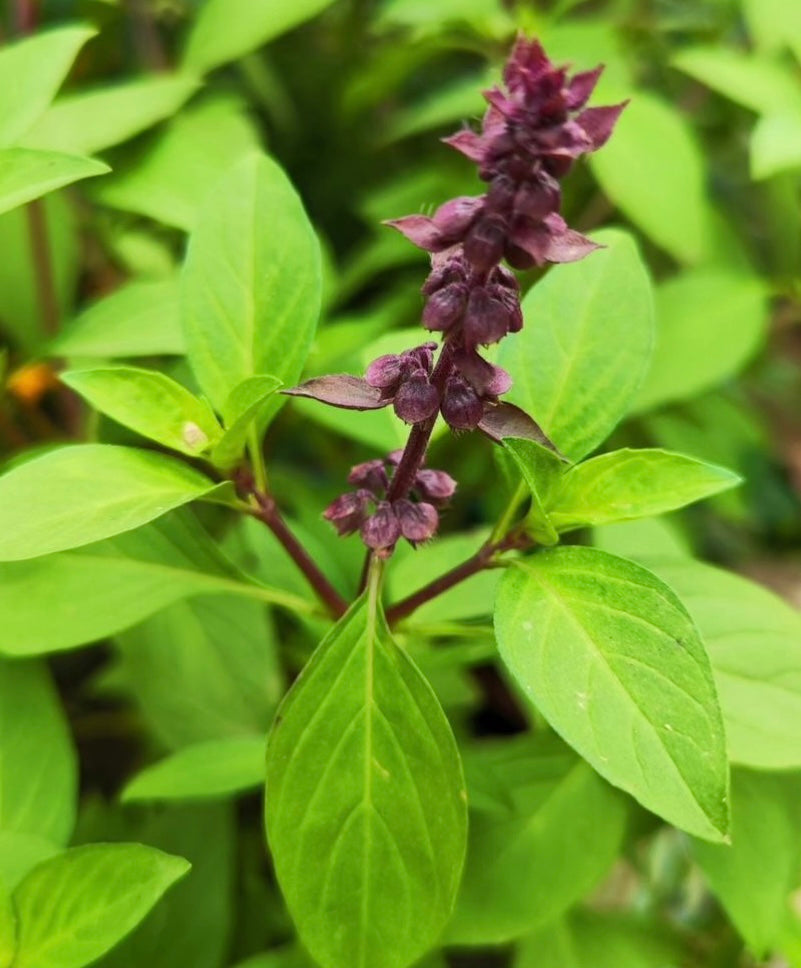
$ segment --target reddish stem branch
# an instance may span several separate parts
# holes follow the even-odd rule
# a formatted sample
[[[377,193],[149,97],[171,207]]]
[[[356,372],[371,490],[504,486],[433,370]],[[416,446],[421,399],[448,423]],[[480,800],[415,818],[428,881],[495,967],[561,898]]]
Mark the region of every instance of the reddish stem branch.
[[[419,607],[442,594],[463,581],[484,570],[496,566],[496,556],[503,551],[528,546],[529,540],[523,535],[511,533],[498,542],[487,542],[472,556],[409,596],[390,607],[385,614],[390,627],[407,617]]]
[[[312,588],[334,618],[340,618],[348,610],[348,603],[336,590],[289,528],[280,513],[274,499],[270,496],[254,491],[254,496],[258,504],[258,509],[254,509],[252,513],[270,529],[303,574]]]
[[[59,322],[59,311],[55,283],[55,279],[47,225],[46,213],[42,198],[27,203],[26,211],[31,252],[37,286],[37,295],[44,332],[52,337],[58,330]]]

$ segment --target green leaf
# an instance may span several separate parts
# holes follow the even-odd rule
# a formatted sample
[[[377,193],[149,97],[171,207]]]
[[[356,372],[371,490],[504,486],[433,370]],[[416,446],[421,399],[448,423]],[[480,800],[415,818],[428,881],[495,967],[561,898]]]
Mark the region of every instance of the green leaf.
[[[505,446],[522,477],[531,498],[531,504],[526,520],[526,530],[541,544],[547,546],[558,543],[558,533],[546,510],[546,505],[550,502],[552,491],[557,488],[561,477],[567,465],[551,450],[533,441],[523,439],[509,438],[504,441]]]
[[[207,0],[196,17],[188,39],[183,61],[185,68],[200,73],[206,72],[228,61],[237,59],[263,45],[279,35],[313,17],[331,4],[332,0],[273,0],[268,4],[255,4],[248,0]]]
[[[369,594],[361,598],[322,643],[281,706],[268,742],[266,825],[278,879],[302,941],[323,968],[404,968],[434,945],[452,909],[464,856],[466,833],[465,793],[459,756],[449,725],[428,683],[390,637],[378,602]]]
[[[189,511],[172,513],[138,529],[79,549],[26,561],[0,563],[0,653],[10,656],[28,656],[68,649],[111,636],[134,625],[183,598],[225,592],[287,607],[297,614],[314,606],[280,589],[254,583],[228,561]]]
[[[73,848],[41,864],[28,875],[13,894],[19,920],[19,940],[14,968],[80,968],[101,956],[134,928],[172,884],[187,873],[190,866],[187,861],[140,844],[98,844]]]
[[[501,584],[496,607],[496,627],[500,656],[518,683],[554,728],[606,779],[630,793],[646,807],[682,829],[708,839],[723,840],[727,831],[727,766],[723,726],[709,662],[692,620],[674,593],[648,570],[623,559],[589,548],[565,547],[542,552],[510,566]]]
[[[11,968],[16,948],[16,916],[9,892],[2,882],[0,882],[0,968]]]
[[[180,384],[158,371],[126,366],[117,366],[82,370],[70,370],[61,374],[60,379],[84,398],[96,409],[125,426],[168,447],[190,456],[197,456],[210,449],[222,436],[222,430],[208,404],[196,397]]]
[[[64,186],[86,178],[103,174],[110,170],[106,165],[94,159],[48,151],[36,151],[23,148],[0,149],[0,213],[8,211]]]
[[[120,680],[135,699],[150,730],[170,749],[207,741],[267,732],[284,689],[284,679],[278,658],[276,638],[271,622],[260,604],[227,596],[204,597],[174,604],[118,637],[117,643],[122,659]]]
[[[46,109],[68,72],[79,50],[97,31],[84,25],[73,25],[42,32],[7,46],[0,53],[0,148],[17,141]]]
[[[692,550],[683,533],[670,518],[657,517],[609,524],[593,529],[593,544],[601,550],[623,557],[636,559],[647,565],[647,560],[652,558],[660,561],[691,556]]]
[[[619,231],[609,230],[595,234],[596,241],[608,247],[577,264],[555,267],[529,292],[522,305],[527,324],[521,332],[510,336],[501,345],[497,361],[511,373],[514,383],[508,398],[531,414],[562,453],[574,460],[582,458],[605,439],[625,413],[646,372],[653,340],[653,315],[651,289],[648,274],[631,237]]]
[[[67,724],[46,667],[38,663],[0,660],[0,831],[32,835],[58,843],[65,843],[71,835],[74,822],[77,791],[77,762]]]
[[[243,156],[259,147],[259,138],[253,123],[238,102],[228,98],[218,96],[184,110],[159,132],[145,149],[129,160],[122,159],[111,177],[94,185],[92,197],[101,204],[146,216],[167,225],[188,231],[194,227],[198,212],[209,191],[225,172]]]
[[[138,527],[177,507],[197,499],[207,498],[218,488],[210,480],[182,463],[162,455],[113,445],[82,444],[58,448],[15,467],[0,478],[0,561],[16,561],[82,546]]]
[[[298,197],[281,169],[266,156],[253,154],[234,167],[214,189],[190,238],[183,280],[183,321],[189,361],[201,388],[220,412],[232,390],[247,378],[268,372],[289,386],[298,381],[310,348],[320,307],[321,279],[319,245]],[[275,399],[272,412],[277,412],[279,401]]]
[[[792,71],[782,67],[780,63],[761,57],[747,55],[725,46],[717,46],[684,48],[675,56],[672,63],[675,67],[738,104],[759,113],[772,112],[801,107],[801,94]],[[787,9],[785,4],[781,20],[786,18]]]
[[[741,4],[749,32],[759,49],[773,50],[787,46],[796,54],[797,59],[801,60],[801,9],[796,5],[788,5],[782,0],[741,0]]]
[[[665,403],[690,397],[721,383],[738,372],[753,356],[765,338],[768,322],[768,309],[764,284],[749,274],[718,269],[698,269],[680,274],[656,288],[657,339],[653,362],[633,406],[640,412]]]
[[[162,120],[171,117],[199,86],[199,81],[193,77],[177,75],[139,79],[112,86],[105,86],[65,97],[55,102],[26,135],[23,142],[26,147],[79,154],[94,154],[127,140]]]
[[[578,911],[563,921],[551,924],[524,939],[518,948],[512,968],[670,968],[687,962],[679,945],[661,926],[638,917],[625,918],[614,914]]]
[[[750,146],[750,160],[751,174],[754,179],[765,179],[787,171],[795,172],[801,167],[801,104],[793,112],[771,114],[760,119],[752,132]]]
[[[742,577],[690,559],[672,562],[647,560],[646,564],[679,594],[701,632],[709,653],[725,722],[729,757],[733,762],[762,769],[782,769],[801,768],[801,615],[770,591]]]
[[[166,354],[179,355],[184,352],[184,341],[180,318],[179,288],[177,278],[157,281],[137,281],[129,283],[91,305],[66,325],[63,331],[50,345],[50,353],[55,356],[94,357],[108,358],[149,356]]]
[[[639,91],[623,113],[612,137],[603,150],[591,156],[590,165],[604,192],[615,205],[654,242],[683,264],[694,264],[704,260],[710,243],[710,208],[705,189],[706,176],[703,156],[688,122],[672,105],[645,91]]]
[[[0,882],[12,891],[28,872],[43,861],[59,853],[62,848],[57,844],[43,837],[33,834],[0,830]]]
[[[241,457],[246,446],[250,429],[264,411],[265,406],[282,382],[273,376],[253,376],[245,380],[231,391],[222,408],[222,413],[226,428],[224,433],[212,450],[211,459],[215,466],[228,468],[236,464]]]
[[[791,896],[801,885],[801,808],[801,781],[797,775],[779,776],[738,770],[732,775],[732,812],[731,845],[723,846],[694,842],[693,852],[713,891],[753,953],[760,959],[780,947],[784,936],[799,925],[798,914],[794,915]]]
[[[547,513],[554,526],[560,531],[665,513],[735,486],[742,481],[739,477],[726,469],[679,454],[657,449],[622,449],[598,456],[570,468],[555,487],[547,503]]]
[[[143,770],[126,785],[121,794],[123,802],[150,800],[183,800],[231,795],[257,787],[264,782],[265,765],[264,758],[265,742],[263,736],[238,736],[189,746]]]
[[[466,867],[453,919],[447,930],[447,943],[468,944],[500,943],[516,938],[555,918],[591,890],[610,869],[622,844],[627,814],[626,801],[566,747],[552,737],[526,737],[494,743],[466,755],[465,763],[471,807]]]

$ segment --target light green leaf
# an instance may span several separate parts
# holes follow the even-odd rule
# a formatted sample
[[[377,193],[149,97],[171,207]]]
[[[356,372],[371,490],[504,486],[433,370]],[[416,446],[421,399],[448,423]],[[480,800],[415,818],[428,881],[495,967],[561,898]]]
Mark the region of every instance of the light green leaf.
[[[601,550],[623,557],[630,558],[647,563],[644,559],[655,559],[659,561],[690,557],[692,550],[683,533],[671,519],[659,517],[614,523],[601,526],[593,529],[593,545]]]
[[[0,478],[0,561],[16,561],[82,546],[136,528],[175,508],[197,499],[210,498],[218,489],[212,481],[184,464],[159,454],[114,445],[81,444],[59,448],[17,466]]]
[[[640,412],[671,401],[690,397],[721,383],[738,372],[752,357],[764,339],[768,324],[768,310],[765,288],[759,280],[748,274],[717,269],[698,269],[680,274],[656,288],[657,337],[653,362],[644,383],[635,399],[634,407]]]
[[[517,937],[558,916],[600,882],[614,862],[623,838],[627,813],[626,800],[602,780],[590,767],[552,737],[528,737],[495,743],[467,754],[465,763],[471,807],[467,861],[456,909],[446,935],[448,943],[467,944],[501,943]]]
[[[676,940],[670,937],[660,924],[637,917],[625,918],[615,914],[578,911],[563,921],[551,924],[524,939],[517,950],[513,968],[671,968],[686,963],[686,958]]]
[[[496,608],[496,630],[501,657],[520,686],[554,728],[606,779],[635,796],[643,805],[676,826],[707,839],[722,840],[727,832],[727,766],[723,726],[709,663],[695,626],[676,595],[649,571],[626,560],[590,548],[564,547],[539,553],[529,559],[512,564],[501,583]]]
[[[4,47],[0,54],[0,139],[0,148],[16,142],[46,109],[68,72],[79,50],[96,32],[93,28],[83,25],[72,25],[42,32]]]
[[[687,505],[737,485],[742,480],[730,471],[686,456],[658,449],[622,449],[596,457],[570,468],[555,487],[547,503],[547,513],[554,526],[560,531],[661,514]]]
[[[0,880],[0,968],[11,968],[16,948],[16,935],[17,929],[16,916],[7,887]]]
[[[266,826],[278,878],[301,940],[323,968],[404,968],[434,945],[452,909],[465,851],[466,809],[461,766],[452,733],[433,692],[406,654],[392,641],[378,603],[368,595],[359,600],[322,643],[281,706],[268,743]]]
[[[694,842],[693,852],[712,889],[753,953],[760,959],[780,947],[786,933],[799,928],[799,916],[794,915],[791,896],[801,885],[801,782],[797,775],[778,776],[738,770],[732,775],[732,812],[731,845],[725,846]]]
[[[158,371],[126,366],[117,366],[82,370],[70,370],[61,374],[60,379],[84,398],[96,409],[125,426],[168,447],[190,456],[196,456],[210,449],[222,436],[222,430],[208,404],[195,396],[180,384]]]
[[[471,74],[452,81],[446,86],[439,87],[432,93],[396,113],[386,133],[386,140],[395,141],[424,131],[453,123],[458,124],[466,118],[481,117],[486,106],[480,92],[497,82],[497,69],[494,65],[490,70],[486,70],[480,75]]]
[[[786,46],[793,50],[797,58],[801,61],[801,6],[786,3],[782,0],[741,0],[741,4],[751,36],[759,48],[771,51]]]
[[[73,848],[41,864],[28,875],[13,894],[19,920],[19,941],[14,968],[81,968],[101,956],[134,928],[173,883],[186,874],[190,866],[187,861],[140,844],[97,844]]]
[[[110,170],[105,164],[90,158],[47,151],[36,151],[23,148],[0,149],[0,213],[6,212],[64,186],[83,179],[103,174]]]
[[[246,445],[250,429],[263,411],[266,405],[282,382],[273,376],[253,376],[245,380],[231,391],[222,408],[222,414],[226,428],[224,433],[212,450],[211,458],[216,467],[227,468],[233,466],[241,457]]]
[[[231,795],[257,787],[264,782],[265,766],[265,739],[261,736],[238,736],[189,746],[144,769],[127,784],[120,795],[123,802],[150,800],[183,800]]]
[[[609,230],[595,234],[595,240],[608,247],[575,264],[555,267],[529,292],[522,305],[528,325],[502,342],[497,361],[511,373],[514,383],[508,398],[531,414],[562,453],[575,461],[588,454],[606,438],[625,413],[647,369],[653,338],[653,311],[649,277],[632,238],[621,231]]]
[[[680,595],[701,632],[709,653],[725,722],[729,757],[733,762],[762,769],[782,769],[801,768],[801,615],[770,591],[742,577],[690,559],[671,562],[646,559],[645,563]]]
[[[710,208],[705,189],[706,176],[703,156],[688,123],[675,107],[650,93],[639,91],[624,111],[612,137],[602,150],[591,156],[590,165],[604,192],[615,205],[654,242],[683,264],[694,264],[703,260],[710,244]]]
[[[189,362],[201,387],[219,412],[231,391],[247,377],[269,373],[291,386],[298,381],[310,348],[320,307],[321,279],[319,245],[299,199],[281,169],[267,157],[253,154],[234,167],[213,190],[191,236],[183,276],[183,322]],[[275,397],[272,412],[277,412],[280,401]]]
[[[179,510],[135,530],[82,548],[25,561],[0,563],[0,653],[10,656],[28,656],[68,649],[108,637],[134,625],[176,601],[198,595],[228,593],[287,607],[297,614],[314,609],[312,603],[282,590],[251,582],[222,555],[213,539],[204,531],[190,512]]]
[[[0,883],[12,891],[28,872],[43,861],[61,852],[61,846],[43,837],[34,834],[0,830]]]
[[[77,762],[67,724],[46,667],[38,663],[0,660],[0,831],[33,835],[58,843],[65,843],[71,835],[74,822],[77,791]]]
[[[188,231],[194,227],[198,212],[209,191],[228,169],[247,153],[259,147],[258,132],[238,102],[219,96],[181,111],[147,148],[128,161],[124,159],[111,177],[93,186],[92,198],[102,204],[143,215],[167,225]]]
[[[271,622],[260,605],[226,595],[202,598],[174,604],[119,636],[117,644],[122,658],[119,679],[135,699],[150,730],[170,750],[210,740],[266,733],[285,686],[278,656],[276,638]]]
[[[50,346],[50,354],[58,356],[117,358],[168,354],[177,355],[184,353],[184,341],[180,318],[179,288],[177,278],[157,281],[136,281],[127,284],[89,306],[70,322]]]
[[[547,546],[558,543],[558,533],[546,510],[546,505],[550,502],[552,491],[559,486],[560,479],[567,466],[553,451],[533,441],[523,439],[509,438],[504,441],[504,445],[521,475],[531,497],[531,504],[526,520],[526,530],[541,544]]]
[[[751,135],[750,152],[751,174],[754,179],[762,179],[769,178],[786,171],[797,171],[801,166],[801,105],[793,111],[780,114],[771,114],[759,119]]]
[[[268,4],[254,3],[250,0],[207,0],[196,17],[189,36],[183,60],[184,66],[190,70],[203,73],[260,47],[275,37],[313,17],[331,4],[332,0],[273,0]]]
[[[26,135],[23,142],[26,147],[79,154],[94,154],[127,140],[162,120],[171,117],[199,86],[199,81],[193,77],[177,75],[139,79],[70,95],[55,102]]]
[[[793,73],[776,62],[763,57],[747,55],[722,45],[717,46],[685,48],[673,58],[673,66],[738,104],[758,113],[792,110],[801,107],[801,92]]]

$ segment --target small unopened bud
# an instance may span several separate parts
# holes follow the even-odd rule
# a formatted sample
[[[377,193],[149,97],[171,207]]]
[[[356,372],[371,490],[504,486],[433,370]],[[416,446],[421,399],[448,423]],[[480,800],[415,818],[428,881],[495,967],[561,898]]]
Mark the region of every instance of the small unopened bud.
[[[395,502],[393,506],[398,520],[403,537],[413,543],[423,542],[431,538],[436,532],[439,521],[438,513],[434,506],[426,502],[414,503],[404,498]]]
[[[340,496],[332,502],[324,512],[323,517],[334,525],[340,536],[352,534],[362,526],[366,519],[369,502],[372,496],[368,490],[360,490],[356,492],[349,492]]]
[[[386,488],[388,481],[383,460],[378,459],[359,464],[353,467],[348,476],[348,482],[356,486],[367,489],[375,494],[381,492]]]
[[[493,297],[486,287],[476,287],[471,293],[464,319],[463,330],[465,344],[471,348],[479,344],[488,345],[499,341],[508,333],[511,321],[511,315],[506,305],[498,299]]]
[[[414,488],[421,497],[428,501],[435,503],[441,503],[450,499],[455,492],[457,483],[450,475],[443,471],[431,469],[422,469],[416,474]]]
[[[437,412],[439,404],[439,395],[435,387],[430,384],[424,372],[420,370],[403,383],[395,395],[394,408],[396,415],[402,420],[409,424],[415,424],[426,420]]]
[[[368,366],[365,376],[366,381],[370,386],[383,390],[394,390],[405,374],[408,365],[399,355],[389,354],[378,357]]]
[[[463,249],[466,258],[478,271],[483,272],[488,271],[500,261],[503,255],[507,232],[505,220],[498,216],[486,216],[478,219],[469,232],[464,242]]]
[[[462,377],[451,377],[447,382],[441,408],[442,416],[453,430],[472,430],[477,426],[483,416],[484,404],[475,391]]]
[[[467,302],[467,287],[461,283],[452,283],[435,292],[428,298],[422,314],[422,322],[430,331],[446,331],[458,322],[464,312]]]
[[[366,546],[375,551],[379,552],[393,548],[401,535],[400,523],[391,505],[387,501],[383,501],[378,504],[376,511],[363,524],[361,528],[361,537]]]

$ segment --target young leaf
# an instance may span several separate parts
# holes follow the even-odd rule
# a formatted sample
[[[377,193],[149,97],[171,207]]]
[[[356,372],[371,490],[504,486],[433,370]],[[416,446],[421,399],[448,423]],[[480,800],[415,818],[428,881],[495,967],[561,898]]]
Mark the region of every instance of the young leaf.
[[[548,517],[559,531],[660,514],[676,509],[737,485],[741,480],[738,476],[724,469],[686,456],[657,449],[622,449],[593,458],[569,469],[554,488],[546,503]]]
[[[644,411],[672,401],[685,399],[717,385],[734,375],[749,361],[764,339],[768,319],[765,286],[752,275],[739,271],[705,268],[683,272],[656,288],[657,338],[653,362],[643,385],[635,398],[634,409]]]
[[[200,595],[228,593],[288,607],[297,614],[313,609],[311,603],[284,591],[252,582],[221,554],[216,544],[188,511],[172,513],[135,530],[80,549],[24,561],[0,563],[0,654],[17,657],[35,655],[72,648],[111,636],[134,625],[179,600]]]
[[[91,305],[70,322],[50,346],[50,355],[61,356],[114,358],[172,354],[177,355],[184,353],[184,340],[180,320],[179,286],[176,278],[156,281],[136,281],[129,283]]]
[[[187,873],[190,867],[187,861],[141,844],[97,844],[72,848],[38,866],[23,881],[13,895],[19,922],[19,938],[14,968],[81,968],[100,957],[134,928],[172,884]]]
[[[672,104],[644,91],[639,91],[623,113],[611,139],[602,150],[590,156],[590,165],[604,192],[620,209],[658,245],[666,250],[680,263],[693,264],[702,261],[708,251],[710,240],[710,207],[706,194],[704,160],[689,124]],[[659,185],[659,192],[653,192],[654,185]],[[664,145],[670,145],[670,151],[664,151]]]
[[[679,594],[702,633],[711,661],[724,718],[730,760],[736,763],[767,770],[801,768],[801,618],[797,611],[768,590],[740,576],[687,558],[676,562],[656,561],[642,555],[648,566]]]
[[[267,5],[255,4],[248,0],[207,0],[195,20],[188,41],[183,60],[184,67],[195,72],[204,73],[228,61],[237,59],[263,45],[275,37],[317,14],[330,4],[332,0],[274,0]]]
[[[531,499],[531,505],[526,521],[527,531],[540,543],[547,546],[558,543],[558,533],[546,510],[553,490],[558,487],[558,483],[567,466],[554,452],[531,441],[513,438],[506,442],[506,447],[528,489]]]
[[[35,835],[57,843],[65,843],[71,834],[74,821],[77,790],[77,768],[75,754],[64,715],[45,666],[38,663],[0,660],[0,831]]]
[[[723,726],[709,662],[695,627],[676,595],[649,571],[626,560],[589,548],[565,547],[539,553],[530,559],[513,563],[501,583],[496,608],[496,629],[501,658],[526,694],[556,730],[606,779],[635,796],[643,805],[675,825],[705,839],[722,840],[727,832],[727,766]]]
[[[162,455],[113,445],[83,444],[59,448],[17,466],[0,478],[0,561],[16,561],[82,546],[138,527],[177,507],[197,499],[209,498],[218,489],[209,479],[183,464]]]
[[[47,151],[36,151],[23,148],[0,149],[0,213],[8,211],[59,188],[85,178],[101,175],[110,170],[107,165],[90,158]]]
[[[125,426],[168,447],[190,456],[197,456],[212,447],[222,435],[222,429],[207,403],[161,372],[134,367],[117,366],[83,370],[73,370],[62,373],[60,379],[84,398],[96,409]]]
[[[526,737],[476,749],[465,761],[471,807],[467,861],[455,912],[446,934],[448,943],[469,944],[501,943],[520,936],[560,915],[599,882],[614,862],[621,845],[627,813],[626,800],[601,779],[593,770],[555,739]]]
[[[222,413],[226,429],[222,436],[212,450],[211,459],[215,466],[226,468],[233,466],[241,457],[246,446],[249,432],[253,424],[257,422],[267,403],[281,384],[277,378],[265,375],[248,378],[232,390],[223,406]]]
[[[541,423],[543,430],[561,452],[575,461],[585,456],[605,439],[625,413],[647,367],[653,338],[653,316],[651,287],[647,272],[631,237],[619,231],[609,230],[597,234],[594,240],[608,247],[579,263],[556,267],[524,298],[523,309],[529,324],[502,342],[497,361],[512,374],[514,382],[509,397]]]
[[[189,746],[143,770],[126,785],[121,794],[123,802],[155,800],[183,800],[231,795],[257,787],[264,782],[265,765],[264,760],[265,742],[263,736],[238,736]]]
[[[19,139],[45,110],[56,93],[69,70],[79,50],[96,31],[85,25],[74,25],[41,32],[4,47],[0,54],[0,147],[11,145]]]
[[[801,837],[798,832],[801,819],[801,783],[797,774],[783,776],[737,770],[732,775],[732,812],[731,845],[723,846],[694,841],[693,852],[711,887],[751,950],[760,960],[781,946],[784,937],[798,922],[792,911],[791,895],[801,886]]]
[[[123,82],[115,86],[105,86],[65,97],[55,102],[36,123],[22,141],[26,147],[80,154],[94,154],[127,140],[161,120],[171,117],[199,86],[197,78],[176,75],[170,75]]]
[[[759,119],[751,135],[750,150],[750,165],[752,177],[757,180],[769,178],[786,171],[797,171],[801,166],[801,103],[791,112],[771,114]]]
[[[145,722],[162,744],[172,749],[207,741],[266,733],[284,689],[274,630],[262,605],[225,595],[217,595],[176,603],[118,637],[117,644],[122,660],[119,677],[136,701]]]
[[[322,643],[281,706],[268,742],[266,827],[278,877],[301,940],[323,968],[405,968],[435,943],[452,909],[464,855],[466,832],[465,792],[458,754],[449,725],[428,683],[390,637],[378,602],[369,594],[361,598]]]
[[[32,869],[43,861],[59,853],[62,848],[52,841],[34,834],[0,830],[0,882],[12,892],[17,885]]]

